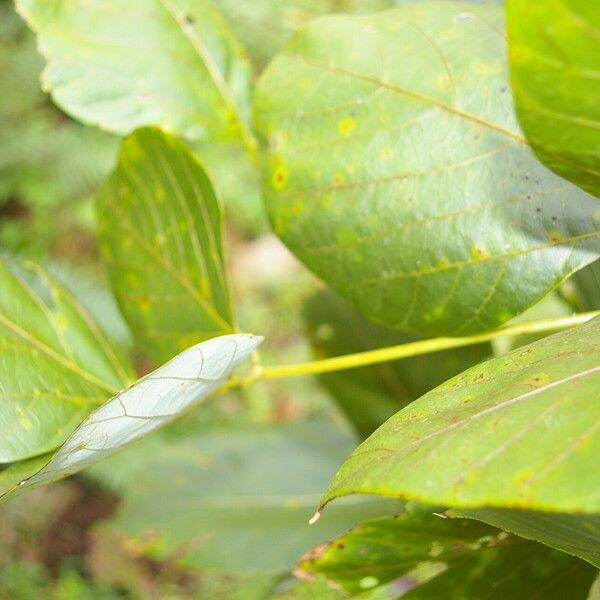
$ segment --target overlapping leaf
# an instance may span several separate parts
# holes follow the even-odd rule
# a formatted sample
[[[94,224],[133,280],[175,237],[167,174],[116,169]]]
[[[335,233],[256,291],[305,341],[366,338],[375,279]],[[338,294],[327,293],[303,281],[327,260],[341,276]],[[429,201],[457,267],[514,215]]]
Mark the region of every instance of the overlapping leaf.
[[[42,468],[7,489],[0,489],[0,500],[15,497],[24,491],[70,475],[110,456],[128,444],[152,432],[170,421],[187,408],[203,399],[223,385],[237,364],[251,353],[261,339],[244,333],[216,338],[191,347],[166,364],[117,394],[85,419],[75,431]]]
[[[183,143],[156,128],[141,128],[124,140],[117,167],[98,199],[99,233],[104,260],[108,268],[114,291],[125,316],[140,346],[158,365],[192,344],[233,331],[233,319],[225,271],[222,238],[222,214],[210,182],[201,166]]]
[[[0,264],[0,432],[0,463],[11,463],[48,452],[59,446],[83,419],[109,397],[133,380],[132,371],[125,358],[112,348],[95,322],[70,294],[40,269],[34,265],[2,260]]]
[[[541,160],[552,169],[595,195],[600,197],[600,4],[586,0],[546,0],[539,2],[524,0],[507,0],[507,11],[511,73],[511,78],[519,120],[527,137]]]
[[[474,346],[403,359],[392,363],[386,363],[344,371],[324,374],[320,379],[346,413],[358,431],[365,437],[401,408],[458,373],[490,356],[493,351],[488,343]],[[369,322],[353,307],[331,292],[320,292],[307,303],[305,311],[308,332],[318,359],[412,342],[419,339],[409,334],[404,334]]]
[[[597,400],[600,387],[600,317],[583,325],[538,341],[470,369],[427,394],[391,418],[358,448],[337,474],[325,495],[324,502],[351,493],[370,493],[414,499],[429,503],[458,507],[507,507],[567,513],[600,514],[600,404]]]
[[[42,0],[17,0],[17,8],[38,36],[39,47],[48,64],[43,74],[43,84],[60,107],[75,118],[118,133],[127,133],[140,125],[157,124],[189,139],[242,139],[251,150],[255,144],[250,128],[249,104],[251,69],[243,50],[210,0],[103,0],[93,3],[77,0],[68,3]]]
[[[582,561],[541,545],[506,534],[484,524],[464,520],[444,519],[425,513],[403,515],[397,518],[383,518],[367,521],[345,535],[315,549],[300,561],[299,568],[309,574],[323,574],[352,593],[359,593],[391,581],[403,598],[459,599],[486,598],[501,598],[521,599],[561,597],[585,599],[596,575],[596,569]]]
[[[460,335],[498,325],[524,310],[572,272],[596,258],[600,249],[597,201],[541,166],[520,132],[512,106],[507,70],[501,8],[424,1],[372,16],[334,16],[315,20],[268,66],[258,85],[256,107],[259,128],[270,147],[264,175],[268,211],[275,231],[309,268],[376,322],[417,333]]]
[[[165,558],[177,553],[182,564],[199,569],[217,569],[232,572],[283,572],[292,568],[298,557],[320,540],[338,535],[361,519],[396,512],[402,508],[395,502],[363,499],[337,506],[315,526],[309,527],[308,522],[321,491],[341,461],[356,444],[356,439],[345,430],[325,423],[296,423],[276,426],[218,425],[195,431],[184,437],[165,440],[154,438],[120,456],[97,467],[94,472],[115,485],[122,492],[124,500],[117,514],[107,526],[141,547],[148,541],[148,550],[154,558]]]

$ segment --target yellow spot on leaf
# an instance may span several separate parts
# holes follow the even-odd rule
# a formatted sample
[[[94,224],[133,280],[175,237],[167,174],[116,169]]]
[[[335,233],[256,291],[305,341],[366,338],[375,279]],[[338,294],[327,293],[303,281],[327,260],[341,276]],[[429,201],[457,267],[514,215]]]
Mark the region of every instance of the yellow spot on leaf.
[[[382,159],[387,160],[391,158],[393,154],[393,150],[391,147],[387,146],[381,150],[380,155]]]
[[[19,422],[22,427],[27,430],[31,429],[33,425],[32,421],[26,417],[19,418]]]
[[[339,122],[338,127],[338,131],[343,135],[348,135],[354,128],[356,124],[356,121],[350,117],[345,117]]]
[[[272,187],[277,190],[281,190],[285,188],[287,184],[287,172],[283,166],[278,166],[274,171],[271,179]]]
[[[481,260],[489,256],[487,249],[482,245],[478,245],[471,247],[470,252],[469,250],[470,255],[473,260]]]

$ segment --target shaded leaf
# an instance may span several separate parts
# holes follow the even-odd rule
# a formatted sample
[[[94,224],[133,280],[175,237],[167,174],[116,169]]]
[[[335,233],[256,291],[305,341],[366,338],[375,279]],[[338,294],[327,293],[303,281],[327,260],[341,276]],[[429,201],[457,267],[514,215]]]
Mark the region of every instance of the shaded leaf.
[[[251,69],[243,50],[218,12],[209,0],[105,0],[91,4],[82,0],[70,2],[39,0],[17,0],[17,9],[38,36],[39,49],[47,62],[42,78],[44,88],[50,91],[56,104],[75,118],[117,133],[127,133],[141,125],[156,124],[187,138],[235,139],[241,137],[254,149],[254,141],[250,129],[249,105]]]
[[[597,201],[548,171],[536,158],[518,129],[509,91],[501,9],[497,7],[422,2],[371,16],[332,16],[315,20],[270,63],[257,88],[256,109],[259,129],[270,147],[264,175],[267,207],[274,230],[298,257],[312,270],[371,319],[396,328],[428,335],[461,335],[496,326],[526,309],[571,273],[596,258],[600,250]]]
[[[332,394],[360,433],[365,437],[401,408],[451,377],[489,356],[492,352],[490,344],[480,345],[451,350],[338,372],[327,373],[320,376],[320,380]],[[416,341],[420,338],[374,324],[367,320],[353,307],[337,296],[329,292],[320,292],[306,303],[305,314],[308,331],[317,359],[358,352]]]
[[[225,271],[222,238],[223,225],[221,211],[210,182],[200,164],[182,142],[156,128],[138,129],[123,141],[117,167],[98,199],[97,207],[101,247],[115,293],[124,314],[141,348],[159,365],[192,344],[233,331],[233,319]]]
[[[110,456],[128,444],[150,433],[169,422],[190,406],[205,398],[224,384],[237,364],[249,355],[261,339],[247,334],[238,334],[213,339],[188,349],[161,367],[120,392],[90,415],[84,421],[41,469],[19,482],[17,486],[0,495],[0,500],[11,498],[25,491],[70,475]]]
[[[121,532],[155,558],[165,558],[176,554],[183,565],[197,569],[216,569],[232,572],[276,572],[289,570],[301,554],[322,539],[338,535],[360,519],[400,511],[400,503],[366,499],[340,505],[312,528],[308,522],[321,491],[339,464],[356,444],[356,439],[345,430],[325,423],[295,423],[275,426],[221,425],[195,431],[184,437],[160,439],[154,438],[92,471],[117,487],[124,499],[116,516],[107,525],[111,530]]]
[[[35,265],[0,260],[0,375],[1,379],[0,390],[0,463],[10,463],[45,453],[59,446],[83,419],[109,397],[133,380],[132,370],[126,359],[111,347],[100,329],[89,315],[66,290]]]
[[[359,447],[339,471],[325,495],[323,502],[351,493],[373,493],[456,507],[508,507],[556,512],[600,513],[600,403],[596,400],[600,386],[600,317],[585,324],[543,339],[472,368],[435,389],[396,414]]]
[[[584,0],[546,0],[542,3],[525,0],[507,0],[507,8],[511,77],[519,121],[527,137],[540,159],[551,169],[595,195],[600,195],[600,4]]]
[[[523,537],[537,541],[584,559],[600,568],[600,515],[566,514],[546,513],[497,508],[480,508],[478,509],[457,509],[448,511],[450,515],[462,516],[480,520]]]
[[[467,520],[441,519],[432,514],[404,514],[397,518],[379,518],[363,523],[348,533],[323,546],[316,548],[301,560],[298,568],[310,574],[322,574],[352,593],[359,593],[385,583],[393,581],[399,595],[404,598],[466,599],[481,598],[513,599],[550,598],[585,598],[597,572],[591,565],[545,546],[515,537],[483,524]]]

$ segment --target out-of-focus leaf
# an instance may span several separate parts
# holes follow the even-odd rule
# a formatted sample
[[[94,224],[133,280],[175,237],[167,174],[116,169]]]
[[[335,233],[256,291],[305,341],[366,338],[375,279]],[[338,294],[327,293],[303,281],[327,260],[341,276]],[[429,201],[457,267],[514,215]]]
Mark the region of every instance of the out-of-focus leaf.
[[[573,555],[584,559],[600,568],[600,515],[546,513],[496,508],[480,508],[478,509],[455,509],[447,512],[451,515],[467,517],[479,520],[527,538],[538,541]]]
[[[256,348],[261,339],[245,333],[216,338],[190,348],[183,352],[166,364],[117,394],[85,419],[82,423],[44,466],[33,475],[26,478],[0,496],[0,500],[12,498],[27,490],[70,475],[110,456],[127,445],[166,424],[192,405],[204,399],[224,384],[234,368]]]
[[[56,104],[75,118],[117,133],[126,133],[142,125],[156,124],[188,139],[244,139],[248,147],[254,148],[254,139],[250,130],[250,104],[251,69],[244,52],[222,17],[209,0],[105,0],[91,4],[82,0],[69,2],[40,0],[17,0],[17,9],[38,36],[39,48],[47,63],[42,79],[44,88],[50,92]]]
[[[45,453],[59,446],[83,419],[109,397],[133,380],[132,370],[123,356],[112,348],[95,322],[67,291],[35,265],[0,260],[0,371],[1,375],[0,394],[0,463],[10,463]]]
[[[158,559],[178,554],[183,565],[199,569],[216,569],[232,572],[276,572],[289,570],[300,555],[320,540],[337,535],[361,519],[400,511],[402,507],[397,502],[362,499],[338,505],[314,526],[307,525],[321,491],[339,464],[356,444],[356,439],[345,430],[323,423],[297,423],[277,426],[222,425],[196,431],[189,435],[165,441],[155,438],[92,470],[117,487],[124,497],[117,514],[107,526],[126,535],[139,545],[146,545],[151,556]]]
[[[372,366],[324,374],[319,378],[346,413],[359,432],[365,437],[401,408],[448,379],[490,356],[492,351],[489,343],[475,346],[435,353]],[[330,292],[321,292],[307,302],[305,312],[308,331],[317,359],[358,352],[415,341],[419,338],[374,324],[366,319],[353,307]]]
[[[516,599],[528,600],[532,598],[574,598],[585,599],[596,574],[596,569],[583,561],[536,543],[524,540],[483,524],[467,520],[442,519],[430,514],[412,514],[408,513],[397,518],[379,518],[363,523],[345,535],[316,548],[301,560],[299,568],[309,574],[322,574],[352,593],[360,593],[393,580],[400,596],[408,598],[466,600],[475,598]],[[428,563],[431,571],[437,566],[437,574],[422,577]]]
[[[600,195],[600,3],[587,0],[506,0],[511,78],[519,121],[530,143],[539,157],[549,168],[595,195]]]
[[[392,417],[358,448],[337,473],[322,502],[351,493],[373,493],[462,508],[499,507],[569,513],[600,514],[600,402],[596,401],[600,388],[600,317],[583,325],[545,338],[472,368],[425,395]]]
[[[371,16],[333,16],[316,19],[269,64],[258,85],[256,107],[258,126],[269,147],[264,176],[267,209],[275,231],[309,268],[374,321],[424,335],[460,335],[496,326],[519,314],[577,269],[597,258],[600,248],[597,200],[541,166],[519,130],[509,91],[501,8],[466,4],[420,2]]]
[[[587,311],[600,310],[600,261],[596,261],[576,273],[566,283],[564,296],[571,301],[575,308],[580,311]]]
[[[210,182],[202,167],[183,143],[156,128],[138,129],[124,140],[116,169],[98,199],[99,232],[102,252],[118,302],[140,346],[156,363],[160,364],[192,344],[233,331],[233,319],[224,265],[221,210]]]

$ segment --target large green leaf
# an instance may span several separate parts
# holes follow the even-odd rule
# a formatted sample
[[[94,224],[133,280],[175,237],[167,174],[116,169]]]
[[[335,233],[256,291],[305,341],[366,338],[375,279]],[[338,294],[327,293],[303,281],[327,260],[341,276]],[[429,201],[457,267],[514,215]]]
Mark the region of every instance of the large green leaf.
[[[572,272],[596,258],[600,250],[597,201],[541,166],[520,132],[511,104],[500,7],[422,2],[372,16],[333,16],[315,20],[269,65],[258,85],[256,104],[259,127],[270,148],[265,170],[266,205],[275,231],[309,268],[376,322],[417,333],[458,335],[496,326],[527,308]]]
[[[85,419],[82,423],[42,468],[6,489],[0,488],[0,501],[17,496],[24,491],[70,475],[110,456],[127,445],[166,424],[192,405],[205,398],[224,384],[237,364],[251,353],[261,340],[245,333],[216,338],[191,347],[166,364],[117,394]]]
[[[321,491],[339,464],[356,444],[356,439],[345,430],[325,423],[300,423],[272,426],[235,424],[214,426],[194,431],[183,437],[154,438],[118,457],[97,467],[92,471],[117,487],[123,495],[123,501],[116,516],[107,525],[110,529],[122,533],[140,548],[145,543],[152,557],[162,559],[177,554],[184,565],[198,569],[217,569],[232,572],[277,572],[291,569],[299,556],[321,540],[338,535],[361,519],[402,510],[398,503],[367,499],[332,507],[333,511],[312,527],[307,524]]]
[[[367,521],[345,535],[325,545],[316,548],[300,562],[299,568],[310,574],[323,574],[352,593],[357,593],[394,580],[398,592],[403,598],[460,599],[468,600],[483,598],[509,599],[554,598],[586,598],[597,572],[591,565],[545,546],[506,534],[484,524],[464,520],[444,519],[425,513],[403,515],[397,518],[383,518]]]
[[[595,195],[600,197],[600,3],[587,0],[507,0],[507,13],[511,78],[519,121],[529,141],[542,161],[553,170]]]
[[[365,437],[401,408],[458,373],[490,356],[492,352],[490,343],[404,359],[391,363],[386,363],[344,371],[322,374],[319,379],[332,394],[360,433]],[[330,292],[320,292],[306,303],[305,316],[308,331],[317,359],[358,352],[415,341],[419,338],[374,324],[367,320],[353,307],[340,298]]]
[[[508,507],[568,513],[600,513],[600,404],[600,317],[585,324],[543,339],[472,368],[430,392],[395,415],[358,448],[337,474],[325,495],[324,502],[351,493],[371,493],[415,499],[423,502],[458,507]]]
[[[118,133],[127,133],[140,125],[157,124],[187,138],[235,139],[241,137],[249,148],[254,146],[249,114],[251,69],[243,50],[210,0],[101,0],[91,3],[84,0],[16,0],[17,9],[37,34],[40,50],[48,63],[42,77],[43,85],[60,107],[75,118]]]
[[[477,519],[527,538],[541,542],[584,559],[600,568],[600,515],[546,513],[497,508],[481,508],[479,509],[457,509],[448,511],[450,515],[462,516]]]
[[[141,347],[156,363],[160,364],[191,344],[233,331],[233,319],[224,265],[221,210],[209,181],[202,167],[183,143],[156,128],[148,127],[136,131],[123,141],[117,168],[98,199],[99,232],[103,257],[108,268],[114,290],[126,318]]]
[[[34,264],[20,264],[7,260],[0,260],[0,396],[0,463],[10,463],[45,453],[59,446],[73,429],[93,410],[113,394],[133,380],[132,370],[125,359],[112,348],[95,322],[70,294]]]

